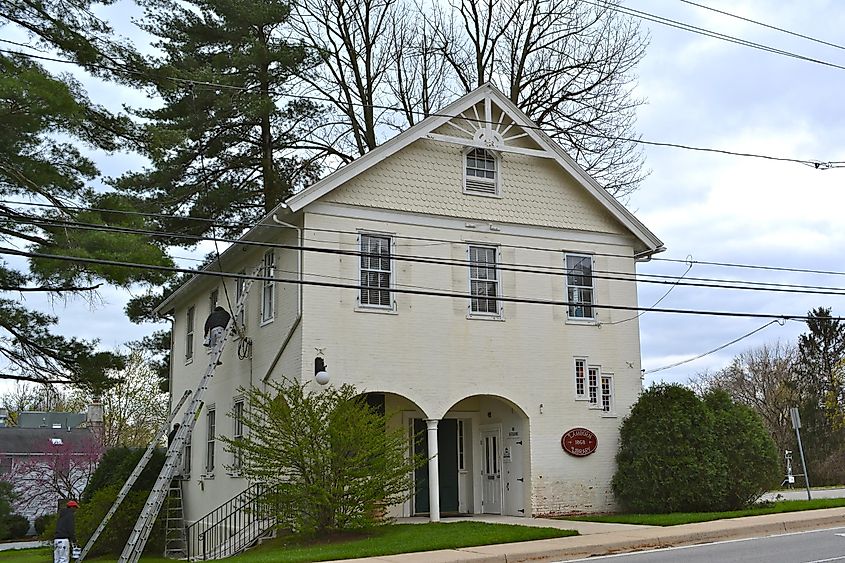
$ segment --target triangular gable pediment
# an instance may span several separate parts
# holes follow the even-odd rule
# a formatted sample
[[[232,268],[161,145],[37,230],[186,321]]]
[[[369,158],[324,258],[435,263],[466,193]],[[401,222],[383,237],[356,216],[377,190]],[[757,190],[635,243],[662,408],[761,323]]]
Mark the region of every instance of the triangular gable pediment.
[[[662,242],[567,155],[559,145],[544,133],[502,93],[490,84],[485,84],[462,97],[443,109],[287,200],[284,206],[294,213],[316,201],[353,178],[395,154],[421,138],[532,156],[548,159],[561,168],[631,233],[641,244],[639,253],[646,255],[663,250]]]

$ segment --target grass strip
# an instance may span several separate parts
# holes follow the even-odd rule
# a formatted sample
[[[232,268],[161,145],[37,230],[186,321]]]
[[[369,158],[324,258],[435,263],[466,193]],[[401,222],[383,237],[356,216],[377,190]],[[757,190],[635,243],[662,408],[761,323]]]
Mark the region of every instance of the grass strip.
[[[759,515],[794,512],[819,509],[845,507],[845,498],[829,498],[831,499],[793,500],[761,503],[750,508],[741,510],[720,512],[702,512],[655,514],[614,514],[565,517],[560,519],[568,520],[662,526],[667,526]]]
[[[301,563],[447,549],[565,537],[577,535],[577,531],[547,528],[477,522],[451,522],[453,523],[397,524],[362,532],[342,534],[320,538],[301,538],[293,536],[275,538],[244,554],[225,560],[232,563]],[[0,563],[42,563],[50,560],[52,550],[40,548],[19,551],[0,552]],[[141,557],[141,563],[159,563],[172,561],[156,557]],[[116,561],[115,557],[98,557],[85,560],[92,562]]]

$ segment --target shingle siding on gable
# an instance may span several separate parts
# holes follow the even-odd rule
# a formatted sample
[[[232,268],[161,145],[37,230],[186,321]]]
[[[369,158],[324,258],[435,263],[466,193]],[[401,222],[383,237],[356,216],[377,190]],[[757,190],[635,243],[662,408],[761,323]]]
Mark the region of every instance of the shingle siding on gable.
[[[321,201],[471,219],[627,235],[626,230],[580,186],[566,176],[552,160],[506,152],[501,154],[501,198],[482,197],[463,194],[463,152],[461,146],[427,140],[419,140],[323,197]]]

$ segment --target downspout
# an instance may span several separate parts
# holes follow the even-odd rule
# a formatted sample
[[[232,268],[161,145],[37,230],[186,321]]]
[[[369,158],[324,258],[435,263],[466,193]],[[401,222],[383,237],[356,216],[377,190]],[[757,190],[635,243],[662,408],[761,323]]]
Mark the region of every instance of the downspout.
[[[297,296],[297,315],[276,355],[262,378],[262,382],[266,384],[271,374],[280,360],[284,351],[291,339],[302,318],[303,294],[304,287],[303,282],[303,246],[304,242],[301,228],[293,224],[282,221],[273,213],[272,218],[275,223],[296,230],[298,239],[297,272],[299,282]],[[281,205],[287,208],[286,204],[282,203]]]

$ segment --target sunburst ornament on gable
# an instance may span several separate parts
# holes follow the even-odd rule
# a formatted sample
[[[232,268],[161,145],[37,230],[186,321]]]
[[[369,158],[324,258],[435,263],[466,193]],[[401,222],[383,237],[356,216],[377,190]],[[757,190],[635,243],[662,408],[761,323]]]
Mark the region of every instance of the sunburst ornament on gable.
[[[528,136],[519,124],[515,122],[507,112],[499,108],[498,115],[494,115],[492,98],[488,96],[482,101],[468,108],[457,115],[447,123],[448,126],[461,132],[471,139],[471,143],[466,143],[467,139],[445,135],[429,135],[430,138],[456,143],[461,141],[472,146],[500,151],[519,152],[525,152],[526,150],[511,144],[517,139]],[[539,152],[528,149],[533,153]]]

